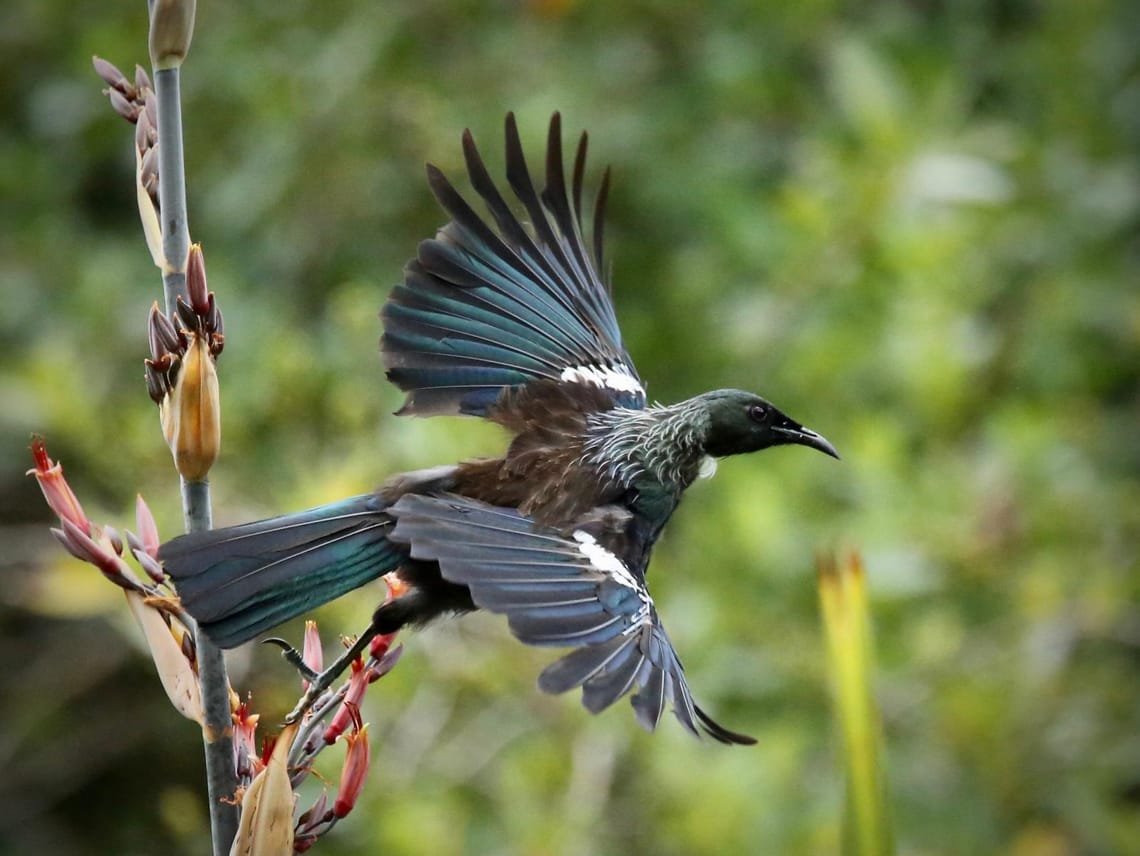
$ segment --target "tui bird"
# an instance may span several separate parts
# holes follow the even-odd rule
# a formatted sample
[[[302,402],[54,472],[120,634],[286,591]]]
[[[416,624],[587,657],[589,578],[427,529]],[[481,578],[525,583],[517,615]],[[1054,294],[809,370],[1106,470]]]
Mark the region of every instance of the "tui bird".
[[[506,179],[526,218],[518,218],[491,178],[468,130],[462,141],[469,180],[491,215],[481,218],[436,166],[427,166],[427,182],[451,221],[422,244],[383,309],[381,351],[389,380],[408,394],[399,415],[475,415],[499,424],[514,436],[504,455],[398,475],[375,492],[260,522],[176,537],[159,554],[184,606],[216,644],[227,649],[388,573],[399,579],[401,594],[379,607],[351,655],[377,634],[480,608],[506,615],[513,634],[525,644],[575,648],[541,672],[538,687],[554,694],[582,686],[584,706],[595,714],[629,693],[639,724],[652,732],[668,704],[686,730],[728,743],[756,742],[717,723],[694,703],[683,670],[646,586],[646,572],[654,542],[707,460],[789,444],[803,445],[839,458],[832,444],[753,393],[732,389],[712,391],[673,405],[652,404],[624,346],[610,298],[601,238],[610,171],[603,176],[594,207],[592,241],[587,243],[581,210],[587,135],[580,136],[569,189],[564,171],[559,113],[549,123],[544,189],[538,191],[527,168],[513,114],[505,121]],[[324,687],[336,676],[331,669],[321,676]]]

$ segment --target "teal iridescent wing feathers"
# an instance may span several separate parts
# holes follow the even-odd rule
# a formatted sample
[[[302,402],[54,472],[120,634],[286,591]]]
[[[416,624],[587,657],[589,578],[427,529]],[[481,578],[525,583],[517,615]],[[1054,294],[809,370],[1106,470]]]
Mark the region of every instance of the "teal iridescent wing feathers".
[[[429,184],[451,219],[432,240],[424,241],[381,313],[385,327],[381,345],[389,380],[409,394],[401,413],[487,415],[505,389],[540,380],[589,385],[606,390],[615,404],[636,408],[645,407],[645,391],[624,348],[607,287],[601,277],[601,226],[607,181],[603,181],[594,217],[593,253],[586,247],[581,211],[586,142],[584,134],[577,153],[572,187],[568,193],[563,170],[560,121],[556,113],[550,125],[544,190],[537,192],[526,164],[513,115],[506,121],[507,175],[510,188],[527,215],[529,226],[519,219],[490,176],[469,133],[464,135],[464,153],[471,184],[486,206],[494,226],[477,214],[436,167],[428,167]]]
[[[468,587],[476,607],[506,615],[513,634],[526,644],[576,648],[541,674],[538,686],[548,692],[562,692],[582,686],[584,706],[596,713],[632,692],[631,702],[640,723],[652,732],[666,709],[671,706],[678,720],[695,735],[701,730],[725,743],[752,743],[753,739],[721,727],[695,705],[680,662],[658,618],[641,572],[603,545],[615,535],[613,520],[626,521],[629,513],[615,506],[613,517],[591,515],[567,534],[535,523],[514,509],[502,508],[456,495],[428,496],[407,494],[392,506],[391,513],[397,522],[389,538],[406,546],[414,560],[437,562],[444,579]],[[608,525],[600,529],[597,520],[606,520]]]

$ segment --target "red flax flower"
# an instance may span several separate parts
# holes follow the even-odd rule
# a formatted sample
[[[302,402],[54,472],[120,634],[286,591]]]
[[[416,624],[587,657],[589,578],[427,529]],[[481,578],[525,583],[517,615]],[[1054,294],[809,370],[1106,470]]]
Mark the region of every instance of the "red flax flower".
[[[351,672],[343,698],[338,709],[323,734],[323,739],[326,745],[331,745],[343,734],[349,725],[359,717],[359,708],[367,687],[390,671],[398,661],[402,652],[402,646],[391,648],[391,643],[396,633],[376,636],[369,645],[370,656],[366,663],[362,657],[358,657],[351,665]]]
[[[35,465],[27,474],[35,477],[50,508],[60,518],[61,527],[51,529],[52,534],[71,555],[98,568],[106,577],[128,591],[142,591],[143,587],[121,557],[123,544],[116,531],[110,528],[100,529],[89,520],[63,474],[62,465],[49,457],[42,437],[35,436],[32,442],[32,452]]]
[[[363,658],[358,658],[351,664],[351,672],[346,693],[339,707],[325,731],[323,737],[325,743],[330,746],[343,734],[351,722],[359,719],[359,707],[370,680],[371,670],[365,668]]]
[[[136,506],[139,534],[126,533],[131,553],[154,582],[145,585],[130,569],[123,557],[124,543],[118,532],[110,526],[100,527],[89,520],[63,475],[62,466],[49,457],[43,439],[35,436],[31,449],[35,467],[27,473],[35,477],[50,507],[60,520],[61,526],[50,531],[71,555],[98,568],[107,578],[124,590],[132,614],[146,638],[162,684],[175,708],[188,718],[201,722],[201,703],[192,638],[180,621],[168,590],[161,587],[164,575],[156,558],[159,536],[150,511],[140,497]]]
[[[33,436],[31,449],[36,467],[26,473],[35,477],[50,508],[62,520],[68,520],[86,535],[91,536],[91,525],[77,498],[64,477],[61,464],[53,461],[48,455],[43,437]]]
[[[343,818],[351,811],[363,789],[370,763],[370,747],[368,739],[368,724],[360,725],[358,713],[352,732],[345,735],[347,748],[337,796],[333,806],[333,815],[338,818]]]
[[[260,716],[250,710],[249,701],[239,703],[232,714],[234,733],[234,764],[240,785],[246,785],[265,767],[258,751],[256,741],[256,730]]]

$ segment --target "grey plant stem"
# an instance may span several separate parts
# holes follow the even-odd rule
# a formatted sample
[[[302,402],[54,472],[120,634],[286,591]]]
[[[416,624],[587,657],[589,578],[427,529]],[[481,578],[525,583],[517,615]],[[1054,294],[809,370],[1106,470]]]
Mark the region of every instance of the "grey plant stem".
[[[163,273],[164,301],[167,315],[176,318],[176,297],[188,298],[186,283],[186,262],[189,250],[189,241],[180,96],[180,68],[154,70],[154,81],[157,104],[157,120],[160,212],[164,262]]]
[[[165,303],[168,315],[174,317],[177,296],[187,297],[186,271],[189,243],[180,96],[180,68],[154,70],[154,80],[157,103],[160,214],[164,257],[163,282]],[[203,733],[213,856],[228,854],[237,831],[238,811],[232,801],[237,787],[233,758],[233,744],[229,684],[222,652],[203,634],[195,634],[204,716]],[[212,527],[209,484],[205,481],[190,482],[183,479],[181,485],[186,532],[201,531]]]

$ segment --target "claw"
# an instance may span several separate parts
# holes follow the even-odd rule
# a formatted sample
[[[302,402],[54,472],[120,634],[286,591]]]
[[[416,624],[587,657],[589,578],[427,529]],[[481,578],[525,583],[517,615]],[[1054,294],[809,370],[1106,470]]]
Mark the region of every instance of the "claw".
[[[280,648],[284,659],[298,670],[303,678],[311,683],[315,682],[320,676],[305,663],[301,653],[284,639],[277,637],[270,637],[262,640],[262,644],[269,644]],[[335,679],[335,674],[329,681]]]
[[[309,683],[308,688],[295,707],[284,719],[286,725],[298,722],[320,696],[346,671],[353,661],[362,655],[379,631],[371,624],[338,659],[320,673],[316,673],[306,665],[297,649],[281,639],[272,637],[262,641],[282,648],[283,657],[296,668]]]

